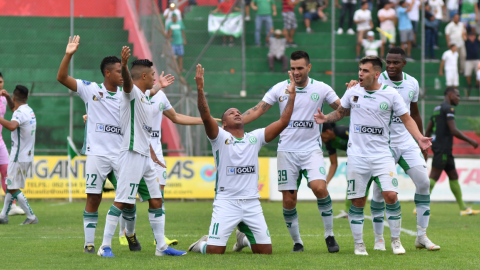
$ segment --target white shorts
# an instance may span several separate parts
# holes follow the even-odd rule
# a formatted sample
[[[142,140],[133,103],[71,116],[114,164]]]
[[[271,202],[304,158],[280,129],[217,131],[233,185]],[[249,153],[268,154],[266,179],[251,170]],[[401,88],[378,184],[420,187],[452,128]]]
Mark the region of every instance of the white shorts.
[[[297,190],[300,184],[303,174],[309,183],[311,180],[322,180],[326,181],[326,171],[323,157],[323,153],[320,149],[308,152],[285,152],[281,151],[277,153],[278,186],[278,191],[291,190]]]
[[[448,86],[453,86],[458,87],[459,85],[459,78],[458,71],[454,70],[453,71],[447,70],[445,70],[446,84]]]
[[[347,199],[353,199],[365,197],[372,182],[375,181],[382,191],[393,191],[398,193],[398,182],[396,170],[395,161],[393,157],[370,157],[348,156],[347,161]]]
[[[212,217],[207,244],[217,246],[226,246],[228,240],[236,226],[242,232],[246,234],[247,238],[251,244],[271,244],[271,240],[267,224],[265,220],[260,202],[258,199],[242,199],[238,200],[214,200]]]
[[[158,181],[159,184],[165,186],[166,184],[167,175],[167,171],[166,168],[163,167],[158,164],[153,162],[153,160],[152,160],[154,167],[155,168]],[[165,165],[166,165],[166,163],[162,156],[157,155],[158,160]]]
[[[476,80],[479,81],[480,81],[480,69],[476,71]]]
[[[394,155],[395,163],[400,165],[405,172],[406,172],[411,168],[418,166],[426,166],[426,163],[424,157],[420,148],[417,144],[413,144],[409,145],[404,145],[396,147],[391,148]]]
[[[150,157],[142,155],[133,151],[121,151],[118,162],[119,164],[119,172],[116,194],[114,201],[129,204],[135,204],[137,192],[140,194],[142,201],[153,199],[162,198],[159,184],[157,181],[157,174]]]
[[[118,157],[88,155],[86,159],[85,171],[86,187],[85,194],[102,194],[105,183],[108,175],[113,172],[114,177],[110,179],[115,189],[117,185],[115,179],[119,176],[118,165]]]
[[[7,189],[9,190],[24,189],[27,175],[27,172],[32,165],[32,162],[15,162],[11,161],[8,166],[6,181]]]

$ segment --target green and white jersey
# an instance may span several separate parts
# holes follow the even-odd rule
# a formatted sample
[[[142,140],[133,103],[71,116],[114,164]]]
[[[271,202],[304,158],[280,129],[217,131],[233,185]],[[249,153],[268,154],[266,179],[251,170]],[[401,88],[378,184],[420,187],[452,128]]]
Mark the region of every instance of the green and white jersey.
[[[255,130],[251,132],[245,132],[243,138],[236,138],[229,132],[219,128],[218,137],[210,141],[217,171],[215,189],[216,193],[215,200],[255,199],[260,197],[258,190],[259,167],[258,158],[258,153],[262,146],[266,145],[265,138],[265,128]]]
[[[19,123],[19,125],[11,134],[11,140],[12,144],[9,162],[33,162],[34,152],[35,139],[36,125],[36,117],[32,109],[26,104],[22,105],[13,113],[11,121],[15,121]]]
[[[123,99],[121,92],[122,88],[118,87],[116,92],[111,92],[107,91],[104,85],[82,80],[77,80],[77,95],[84,101],[87,115],[87,121],[85,125],[84,140],[83,146],[81,152],[86,155],[111,156],[117,156],[119,155],[122,138],[122,134],[119,121],[120,104]]]
[[[158,158],[163,156],[161,140],[161,127],[163,115],[163,111],[170,110],[172,107],[168,99],[163,91],[158,91],[157,94],[150,98],[150,101],[152,105],[152,111],[153,117],[152,122],[153,128],[151,136],[151,145],[154,150]]]
[[[389,86],[397,90],[403,99],[407,107],[409,115],[410,113],[410,106],[411,102],[418,102],[419,92],[419,85],[417,80],[411,76],[403,72],[403,80],[398,82],[390,80],[386,71],[380,75],[378,81],[381,83]],[[401,120],[398,116],[394,114],[392,118],[391,133],[391,146],[393,147],[410,144],[416,144],[413,138],[403,124]]]
[[[400,116],[409,112],[402,98],[396,90],[386,85],[381,85],[381,89],[374,91],[367,91],[358,84],[350,90],[346,91],[341,100],[341,104],[343,108],[351,109],[350,117],[349,136],[347,156],[373,157],[392,156],[390,148],[390,127],[393,114]]]
[[[309,82],[307,86],[303,88],[296,87],[296,95],[293,113],[288,127],[281,132],[278,144],[278,151],[295,152],[302,152],[318,150],[322,150],[320,137],[321,131],[321,126],[314,121],[313,116],[317,111],[317,107],[323,109],[323,103],[331,104],[339,99],[333,89],[325,83],[309,78]],[[289,96],[287,89],[290,83],[290,80],[285,80],[272,87],[264,96],[263,101],[271,105],[279,103],[280,114],[282,113],[287,103]]]
[[[153,109],[149,97],[149,91],[148,90],[144,93],[134,84],[132,90],[129,94],[122,90],[123,96],[123,100],[120,107],[120,118],[121,130],[123,130],[123,139],[121,147],[121,151],[126,151],[128,150],[133,151],[145,156],[150,156],[150,144],[152,129]]]

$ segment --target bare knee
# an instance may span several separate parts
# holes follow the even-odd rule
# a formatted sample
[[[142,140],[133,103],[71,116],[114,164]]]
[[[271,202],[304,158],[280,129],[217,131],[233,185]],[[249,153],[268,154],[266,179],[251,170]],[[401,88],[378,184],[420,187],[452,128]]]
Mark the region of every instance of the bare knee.
[[[270,244],[253,244],[255,245],[251,245],[252,251],[255,254],[265,254],[269,255],[272,254],[272,245]]]
[[[310,182],[310,187],[317,198],[324,198],[328,196],[328,192],[326,184],[326,181],[322,180],[314,180]]]
[[[97,212],[98,210],[98,208],[102,200],[102,194],[87,194],[87,200],[85,210],[86,211],[90,213]]]
[[[297,191],[295,190],[291,191],[282,191],[283,199],[283,208],[288,209],[292,209],[296,207],[297,199]]]
[[[393,204],[397,202],[397,193],[392,191],[387,191],[383,192],[384,199],[387,204]]]
[[[164,201],[160,198],[156,198],[154,199],[150,199],[148,200],[149,204],[149,209],[157,209],[162,208],[162,203]]]
[[[364,198],[358,198],[350,200],[352,201],[352,205],[356,207],[364,207],[366,203],[367,197],[362,197]]]
[[[209,254],[224,254],[226,249],[226,246],[219,246],[207,245],[206,253]]]

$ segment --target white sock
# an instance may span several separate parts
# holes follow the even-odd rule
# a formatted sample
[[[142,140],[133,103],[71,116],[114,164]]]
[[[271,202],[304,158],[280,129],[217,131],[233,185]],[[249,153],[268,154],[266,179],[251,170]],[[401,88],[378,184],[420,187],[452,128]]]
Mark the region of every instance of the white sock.
[[[17,199],[18,204],[24,211],[25,212],[28,219],[35,219],[35,216],[29,204],[27,199],[21,191],[19,191],[12,196]]]
[[[105,227],[104,232],[104,237],[103,239],[102,246],[107,246],[111,247],[111,245],[112,239],[116,229],[118,222],[120,216],[122,211],[113,205],[112,205],[109,210],[107,214]]]
[[[303,245],[303,241],[301,239],[299,229],[299,221],[297,213],[296,208],[290,210],[288,209],[283,208],[283,215],[289,232],[294,243],[294,244],[299,243]]]
[[[243,245],[246,246],[248,246],[251,250],[251,245],[247,237],[245,236],[243,239]]]
[[[329,236],[334,236],[333,229],[333,216],[332,203],[331,199],[329,195],[328,194],[326,198],[317,199],[317,203],[318,209],[321,215],[324,225],[325,232],[324,237],[326,238]]]
[[[425,235],[429,223],[430,211],[430,181],[427,169],[420,165],[409,169],[405,172],[410,176],[416,187],[416,190],[414,200],[416,208],[417,214],[417,235]]]
[[[7,190],[6,196],[5,194],[4,204],[3,208],[0,214],[2,217],[8,216],[8,214],[11,208],[12,204],[14,200],[13,196]]]
[[[207,242],[205,241],[201,241],[199,244],[201,254],[207,254],[206,249],[207,251]]]
[[[371,212],[373,224],[373,228],[375,236],[375,241],[377,241],[381,239],[383,240],[384,225],[384,220],[385,204],[382,197],[382,199],[381,203],[372,199],[371,204]]]
[[[392,238],[398,238],[400,237],[401,225],[401,207],[399,202],[397,199],[397,202],[393,204],[386,204],[386,215],[387,219],[390,229]]]
[[[84,230],[85,238],[85,242],[84,246],[90,245],[94,245],[94,241],[96,228],[98,221],[98,212],[89,213],[84,210],[83,216]]]
[[[134,234],[135,232],[136,212],[136,205],[133,205],[135,206],[131,209],[124,208],[122,212],[122,218],[125,222],[125,234],[126,236],[130,236]]]
[[[124,236],[125,228],[125,220],[124,220],[122,215],[120,215],[119,220],[119,237],[120,237]]]
[[[364,207],[357,207],[352,204],[349,210],[348,217],[350,225],[350,226],[354,240],[355,243],[363,243],[363,237],[364,215]]]
[[[156,249],[159,251],[162,251],[168,248],[168,247],[165,241],[164,230],[165,225],[164,220],[165,219],[162,219],[163,214],[161,208],[157,209],[148,209],[149,215],[149,219],[155,239],[157,243]]]

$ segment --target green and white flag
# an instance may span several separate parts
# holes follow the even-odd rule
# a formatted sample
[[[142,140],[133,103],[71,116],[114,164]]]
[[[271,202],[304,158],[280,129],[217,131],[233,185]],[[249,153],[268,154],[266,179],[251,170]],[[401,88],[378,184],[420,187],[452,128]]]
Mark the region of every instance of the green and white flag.
[[[241,14],[241,12],[233,12],[228,15],[219,13],[210,14],[208,20],[208,31],[212,36],[220,27],[219,34],[234,36],[236,38],[241,36],[243,28],[243,24]],[[221,24],[227,16],[228,16],[223,25]]]
[[[67,137],[68,147],[68,154],[69,160],[71,160],[75,158],[76,156],[80,156],[80,155],[73,142],[70,137]]]

